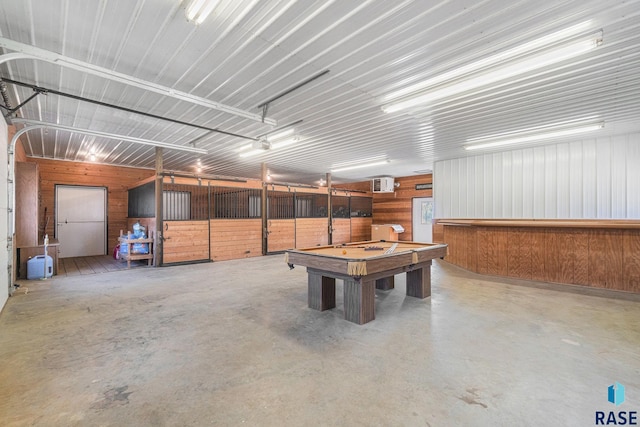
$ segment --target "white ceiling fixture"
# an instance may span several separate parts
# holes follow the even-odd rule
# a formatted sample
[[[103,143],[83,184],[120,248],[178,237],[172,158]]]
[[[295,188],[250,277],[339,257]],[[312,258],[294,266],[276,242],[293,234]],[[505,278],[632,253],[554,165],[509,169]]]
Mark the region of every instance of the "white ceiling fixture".
[[[604,122],[576,122],[574,121],[557,123],[500,134],[467,139],[467,143],[472,144],[465,146],[465,150],[473,150],[490,148],[507,145],[554,139],[582,133],[591,132],[604,128]]]
[[[211,13],[215,8],[219,2],[219,0],[192,0],[187,3],[185,14],[188,20],[193,22],[197,25],[201,24]]]
[[[575,57],[591,50],[601,45],[603,35],[602,31],[575,38],[567,38],[583,31],[589,26],[590,20],[577,25],[467,65],[395,92],[389,95],[384,99],[393,99],[409,95],[409,97],[382,106],[382,110],[387,113],[391,113],[418,106],[504,80]],[[489,67],[506,61],[510,61],[506,65],[489,71]],[[558,45],[558,41],[566,38],[567,42]],[[444,84],[451,81],[450,85]]]

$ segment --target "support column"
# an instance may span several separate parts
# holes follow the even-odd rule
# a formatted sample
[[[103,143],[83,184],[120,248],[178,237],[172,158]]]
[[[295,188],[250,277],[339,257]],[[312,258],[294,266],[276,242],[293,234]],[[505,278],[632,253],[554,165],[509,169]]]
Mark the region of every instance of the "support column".
[[[261,177],[262,181],[261,208],[261,214],[263,235],[262,242],[262,255],[266,255],[268,250],[268,234],[267,211],[268,191],[267,187],[267,183],[268,171],[266,163],[262,163]]]
[[[383,290],[389,290],[394,289],[395,285],[395,283],[394,276],[389,276],[391,277],[388,277],[376,280],[376,289]]]
[[[154,239],[154,267],[162,266],[163,262],[163,152],[161,147],[155,147],[155,165],[156,169],[155,186],[155,217],[156,227]]]
[[[326,173],[326,180],[328,199],[327,205],[328,225],[328,243],[332,245],[333,222],[331,202],[331,194],[332,186],[331,177],[331,173]]]

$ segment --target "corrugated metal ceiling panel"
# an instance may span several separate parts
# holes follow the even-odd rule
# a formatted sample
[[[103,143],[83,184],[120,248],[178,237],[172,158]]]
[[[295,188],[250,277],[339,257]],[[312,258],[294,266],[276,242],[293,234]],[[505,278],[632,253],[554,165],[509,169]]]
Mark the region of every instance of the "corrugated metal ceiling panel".
[[[1,77],[196,125],[188,126],[51,94],[38,96],[17,111],[20,117],[184,145],[195,144],[210,151],[206,156],[165,150],[165,168],[193,172],[196,158],[201,158],[205,173],[258,178],[264,161],[278,180],[312,184],[337,164],[386,156],[391,162],[384,166],[332,174],[335,182],[365,179],[382,175],[403,176],[431,168],[435,160],[468,155],[462,146],[468,138],[594,115],[607,123],[600,134],[640,131],[640,14],[640,1],[458,1],[293,1],[222,0],[212,15],[198,27],[184,18],[184,5],[176,0],[27,0],[0,3],[0,36],[260,115],[260,104],[326,69],[330,73],[269,104],[267,116],[283,124],[304,120],[296,129],[300,139],[296,145],[241,159],[237,150],[249,140],[197,128],[204,127],[254,137],[273,129],[267,125],[42,61],[18,60],[0,65]],[[426,107],[402,113],[384,114],[380,108],[394,91],[586,20],[591,20],[590,31],[604,30],[604,43],[596,51],[476,90],[435,101]],[[26,147],[29,156],[79,161],[93,148],[103,163],[153,168],[153,148],[122,142],[52,130],[29,132]],[[32,96],[33,90],[8,84],[13,106]]]

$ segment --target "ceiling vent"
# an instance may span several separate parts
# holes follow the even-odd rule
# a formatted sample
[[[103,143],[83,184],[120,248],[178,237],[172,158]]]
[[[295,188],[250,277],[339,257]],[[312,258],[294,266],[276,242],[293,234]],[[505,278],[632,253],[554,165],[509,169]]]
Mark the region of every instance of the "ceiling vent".
[[[394,193],[394,177],[383,177],[381,178],[374,178],[372,181],[372,192],[377,193]]]

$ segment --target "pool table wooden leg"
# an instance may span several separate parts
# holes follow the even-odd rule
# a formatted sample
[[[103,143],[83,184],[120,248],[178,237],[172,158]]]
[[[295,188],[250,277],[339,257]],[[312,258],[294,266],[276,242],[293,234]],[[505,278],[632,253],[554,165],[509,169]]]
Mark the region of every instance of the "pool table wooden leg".
[[[313,309],[321,311],[334,308],[336,307],[336,294],[335,279],[311,272],[308,272],[308,306]]]
[[[423,299],[429,297],[431,294],[431,282],[430,277],[431,261],[429,261],[427,266],[406,272],[406,295]]]
[[[390,276],[390,277],[379,279],[375,281],[376,287],[376,289],[383,290],[389,290],[394,289],[394,276]]]
[[[370,280],[366,281],[362,279],[360,281],[348,280],[344,280],[344,301],[345,319],[358,324],[363,324],[375,319],[375,280]]]

